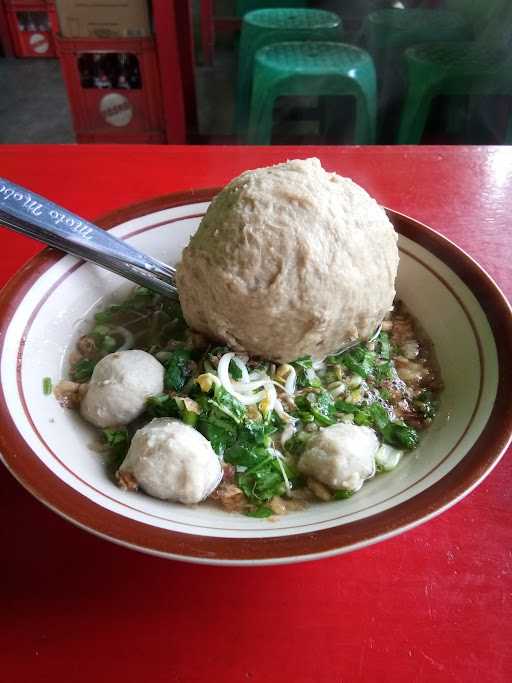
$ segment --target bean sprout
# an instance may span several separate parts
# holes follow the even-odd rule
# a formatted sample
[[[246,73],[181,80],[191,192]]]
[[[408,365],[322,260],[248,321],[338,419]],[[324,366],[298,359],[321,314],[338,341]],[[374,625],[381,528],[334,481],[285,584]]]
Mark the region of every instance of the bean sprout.
[[[270,452],[273,457],[279,460],[283,460],[284,459],[284,455],[278,450],[272,447],[269,447],[267,450]]]
[[[336,398],[340,395],[343,394],[346,390],[346,384],[342,382],[340,382],[338,386],[333,388],[330,392],[332,397],[332,398]]]
[[[249,375],[249,379],[252,381],[267,378],[267,376],[266,372],[260,371],[252,371]]]
[[[291,395],[294,393],[296,386],[296,380],[297,376],[295,368],[292,366],[290,366],[290,370],[285,382],[284,386],[287,393]]]
[[[123,344],[116,351],[120,351],[127,350],[133,348],[134,340],[134,336],[127,328],[120,326],[116,326],[112,328],[114,332],[120,335],[124,340]]]
[[[267,394],[267,396],[269,403],[267,411],[270,412],[274,409],[276,403],[277,397],[277,393],[273,383],[271,380],[270,380],[265,383],[265,387]]]
[[[231,381],[234,390],[243,393],[247,393],[255,390],[260,388],[264,386],[269,378],[251,382],[244,383],[246,382],[237,382]]]
[[[267,449],[272,453],[273,457],[276,459],[278,464],[280,468],[283,479],[287,493],[289,494],[291,490],[291,486],[289,480],[287,476],[283,462],[284,458],[280,452],[272,448]]]
[[[276,399],[275,403],[274,408],[280,418],[281,419],[286,422],[295,422],[296,418],[293,417],[286,412],[280,399]]]
[[[281,435],[281,445],[283,445],[293,436],[296,431],[296,427],[294,422],[289,422],[283,431]]]

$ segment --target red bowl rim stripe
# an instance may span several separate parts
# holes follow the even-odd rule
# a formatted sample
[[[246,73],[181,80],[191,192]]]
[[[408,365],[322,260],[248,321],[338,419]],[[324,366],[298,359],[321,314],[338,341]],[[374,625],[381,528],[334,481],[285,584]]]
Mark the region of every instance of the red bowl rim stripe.
[[[399,233],[421,245],[448,265],[471,290],[485,311],[494,336],[498,354],[499,378],[496,399],[489,419],[478,439],[459,464],[436,483],[412,498],[394,507],[361,520],[319,531],[268,538],[246,539],[211,537],[166,530],[130,519],[106,509],[82,495],[53,474],[31,450],[17,430],[8,411],[4,394],[0,389],[0,451],[8,468],[23,486],[42,502],[75,524],[113,541],[155,554],[194,561],[225,563],[275,562],[318,557],[344,551],[380,540],[423,522],[452,505],[477,485],[496,465],[508,445],[512,428],[512,403],[509,399],[512,387],[512,311],[506,299],[494,282],[473,259],[442,235],[403,214],[387,210]],[[6,330],[19,302],[36,280],[62,257],[62,253],[53,249],[45,249],[33,258],[8,282],[0,293],[0,341],[2,348]],[[157,198],[110,213],[96,222],[104,228],[109,228],[138,217],[160,210],[210,200],[219,190],[215,188],[186,192]]]

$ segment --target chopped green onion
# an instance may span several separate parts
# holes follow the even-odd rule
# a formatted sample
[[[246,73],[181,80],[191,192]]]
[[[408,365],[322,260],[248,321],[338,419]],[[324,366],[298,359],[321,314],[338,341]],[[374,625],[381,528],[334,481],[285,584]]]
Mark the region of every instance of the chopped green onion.
[[[390,343],[389,336],[386,332],[381,332],[378,337],[377,342],[377,346],[380,355],[383,359],[388,360],[390,359],[391,347]]]
[[[43,388],[43,394],[47,396],[52,394],[52,381],[50,377],[44,377],[43,380],[42,384]]]
[[[369,406],[368,410],[369,414],[372,419],[374,424],[379,431],[384,430],[390,421],[388,413],[384,407],[379,403],[374,403]]]
[[[269,517],[273,515],[273,511],[269,508],[265,506],[261,506],[257,508],[246,513],[246,516],[258,518],[265,518]]]
[[[370,374],[372,374],[376,358],[376,354],[367,350],[361,345],[351,350],[346,352],[340,356],[341,362],[352,372],[358,375],[364,379],[367,379]]]
[[[118,344],[115,338],[109,335],[105,335],[102,340],[101,344],[102,350],[103,350],[109,353],[114,351],[118,346]]]
[[[391,379],[393,375],[391,362],[383,362],[381,363],[377,363],[374,367],[374,374],[377,381],[381,381],[385,379]]]
[[[71,379],[78,382],[83,382],[88,380],[92,375],[95,365],[95,364],[91,359],[82,358],[71,368],[70,373]]]
[[[195,426],[198,420],[198,414],[192,411],[187,410],[185,409],[182,413],[181,418],[184,424],[191,426]]]
[[[411,427],[395,423],[389,423],[382,431],[382,436],[385,443],[398,448],[403,448],[410,450],[418,446],[419,438],[417,431]]]
[[[110,333],[111,327],[107,325],[101,324],[97,324],[93,329],[92,334],[95,335],[102,337]]]
[[[286,441],[285,446],[286,450],[293,455],[297,456],[301,455],[304,451],[309,440],[312,436],[308,432],[300,431]]]
[[[334,400],[328,391],[323,389],[320,391],[312,392],[304,396],[300,396],[296,398],[295,402],[299,410],[298,417],[304,422],[311,422],[312,418],[321,426],[329,426],[337,422],[334,416],[335,410],[335,404]]]
[[[335,492],[334,493],[334,500],[342,500],[350,498],[354,493],[354,491],[347,489],[342,489]]]
[[[297,387],[321,387],[322,385],[321,381],[314,371],[312,358],[309,356],[305,356],[294,361],[290,364],[295,368],[297,375]]]
[[[242,370],[238,366],[232,359],[229,364],[229,373],[231,377],[235,380],[241,380],[242,378]]]
[[[303,411],[301,411],[297,413],[297,417],[304,423],[311,423],[315,421],[315,418],[313,414],[309,412]]]
[[[335,410],[339,412],[348,413],[356,413],[357,408],[354,404],[340,399],[335,401]]]
[[[102,430],[102,433],[104,440],[109,447],[112,463],[116,468],[120,466],[125,458],[130,445],[130,438],[126,428],[122,428],[117,430],[108,428]]]
[[[181,391],[191,374],[190,362],[191,358],[191,350],[183,347],[179,347],[174,349],[170,357],[166,360],[165,365],[166,368],[164,381],[166,389],[177,391]]]
[[[103,311],[97,312],[94,317],[95,318],[95,322],[101,325],[110,322],[115,311],[114,306],[110,306],[109,308]],[[120,307],[117,307],[117,311],[118,309]]]

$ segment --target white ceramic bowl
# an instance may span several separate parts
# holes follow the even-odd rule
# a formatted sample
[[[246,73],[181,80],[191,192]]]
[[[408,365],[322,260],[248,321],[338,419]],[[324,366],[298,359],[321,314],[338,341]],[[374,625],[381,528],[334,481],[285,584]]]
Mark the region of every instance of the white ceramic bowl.
[[[400,264],[397,288],[401,297],[434,342],[445,386],[439,414],[416,450],[405,458],[394,472],[370,480],[357,495],[348,500],[322,504],[269,521],[230,514],[209,505],[187,507],[120,490],[107,478],[102,460],[90,447],[94,432],[74,412],[62,409],[54,398],[42,395],[42,377],[49,376],[56,382],[67,373],[67,354],[76,340],[88,327],[94,310],[126,292],[131,286],[116,275],[53,250],[46,250],[36,257],[5,287],[0,297],[1,373],[0,412],[2,423],[0,446],[5,464],[24,486],[44,503],[76,524],[115,542],[163,556],[200,562],[250,564],[296,561],[350,551],[396,534],[429,519],[458,501],[478,484],[496,464],[509,442],[512,420],[509,402],[511,379],[512,318],[510,308],[496,286],[472,259],[443,237],[415,221],[390,211],[390,217],[400,234]],[[173,264],[204,214],[212,191],[187,196],[169,197],[120,212],[102,223],[136,247]]]

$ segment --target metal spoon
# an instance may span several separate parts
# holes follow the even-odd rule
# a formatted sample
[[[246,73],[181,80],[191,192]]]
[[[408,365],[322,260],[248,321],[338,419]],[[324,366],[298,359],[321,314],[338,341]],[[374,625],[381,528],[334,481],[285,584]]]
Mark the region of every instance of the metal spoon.
[[[112,235],[66,209],[8,180],[0,178],[0,223],[11,229],[98,265],[160,294],[177,299],[178,295],[175,280],[175,269],[158,260],[139,251]]]

